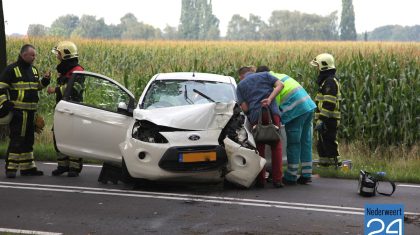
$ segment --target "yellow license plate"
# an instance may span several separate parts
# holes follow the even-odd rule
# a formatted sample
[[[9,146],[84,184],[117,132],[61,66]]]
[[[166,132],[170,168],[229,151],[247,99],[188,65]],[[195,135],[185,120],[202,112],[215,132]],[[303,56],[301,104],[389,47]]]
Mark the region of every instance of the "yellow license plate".
[[[216,152],[199,152],[197,153],[181,153],[179,156],[179,162],[189,163],[194,162],[201,162],[216,161]]]

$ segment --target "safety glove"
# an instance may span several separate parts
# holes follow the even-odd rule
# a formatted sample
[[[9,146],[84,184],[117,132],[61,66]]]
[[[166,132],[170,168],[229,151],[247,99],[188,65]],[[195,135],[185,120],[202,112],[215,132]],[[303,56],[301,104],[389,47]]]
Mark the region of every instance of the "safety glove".
[[[43,117],[40,115],[36,114],[35,121],[35,132],[39,134],[41,134],[45,126],[45,122]]]

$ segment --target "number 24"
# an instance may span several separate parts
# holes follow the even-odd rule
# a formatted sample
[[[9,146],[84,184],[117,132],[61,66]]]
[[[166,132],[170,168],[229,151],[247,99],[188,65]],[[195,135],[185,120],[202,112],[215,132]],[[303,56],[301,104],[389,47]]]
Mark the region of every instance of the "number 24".
[[[402,219],[396,219],[389,224],[386,229],[386,234],[395,234],[402,235]],[[368,235],[372,235],[381,233],[385,229],[385,225],[383,221],[383,220],[377,218],[373,218],[375,219],[371,219],[367,224],[368,229],[372,223],[377,222],[381,224],[381,228],[378,230],[370,232]],[[390,228],[396,223],[398,223],[398,231],[392,230],[394,231],[390,231]]]

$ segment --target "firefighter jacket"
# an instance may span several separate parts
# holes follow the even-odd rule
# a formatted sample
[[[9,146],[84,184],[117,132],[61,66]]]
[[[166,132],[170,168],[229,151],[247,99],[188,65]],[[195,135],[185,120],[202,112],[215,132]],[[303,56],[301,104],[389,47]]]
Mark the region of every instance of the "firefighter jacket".
[[[56,99],[56,103],[58,103],[63,97],[67,86],[71,78],[74,71],[83,71],[84,69],[83,67],[78,64],[78,58],[73,58],[68,60],[64,60],[58,65],[57,66],[57,72],[59,73],[59,77],[57,79],[57,84],[55,89]],[[77,88],[76,86],[75,89]]]
[[[279,106],[281,117],[281,123],[285,124],[298,117],[308,112],[312,112],[316,107],[315,103],[312,100],[309,95],[303,87],[296,80],[285,74],[280,74],[270,71],[271,74],[276,77],[280,80],[284,87],[276,97],[276,101]]]
[[[340,99],[341,101],[340,85],[338,80],[335,76],[336,69],[331,69],[333,70],[321,71],[319,76],[317,82],[319,86],[318,92],[315,99],[317,108],[315,115],[315,120],[325,121],[330,118],[335,119],[339,121],[341,117],[340,112]]]
[[[36,110],[39,99],[38,95],[38,91],[49,85],[49,79],[43,78],[41,80],[37,67],[27,63],[19,56],[18,61],[6,67],[0,76],[0,105],[9,110],[2,110],[8,112],[12,110],[12,108],[20,110]]]

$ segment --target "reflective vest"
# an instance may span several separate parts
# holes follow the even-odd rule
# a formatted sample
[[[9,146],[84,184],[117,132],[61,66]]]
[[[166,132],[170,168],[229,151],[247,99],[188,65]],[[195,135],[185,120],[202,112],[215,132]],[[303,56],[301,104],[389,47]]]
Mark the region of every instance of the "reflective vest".
[[[333,118],[338,120],[341,118],[340,109],[340,104],[341,96],[340,87],[339,83],[336,78],[333,78],[334,81],[337,87],[337,94],[336,96],[329,94],[323,94],[322,91],[323,91],[325,87],[324,87],[326,80],[321,84],[319,91],[316,96],[315,100],[318,108],[315,114],[315,120],[322,119],[321,117],[328,118]],[[328,109],[323,105],[327,103],[331,103],[334,107],[334,109]]]
[[[281,122],[285,124],[298,117],[308,112],[312,112],[316,107],[315,103],[312,100],[309,95],[306,91],[297,81],[285,74],[280,74],[270,71],[270,75],[271,74],[279,79],[282,83],[284,87],[276,97],[277,104],[279,105],[281,117]]]

